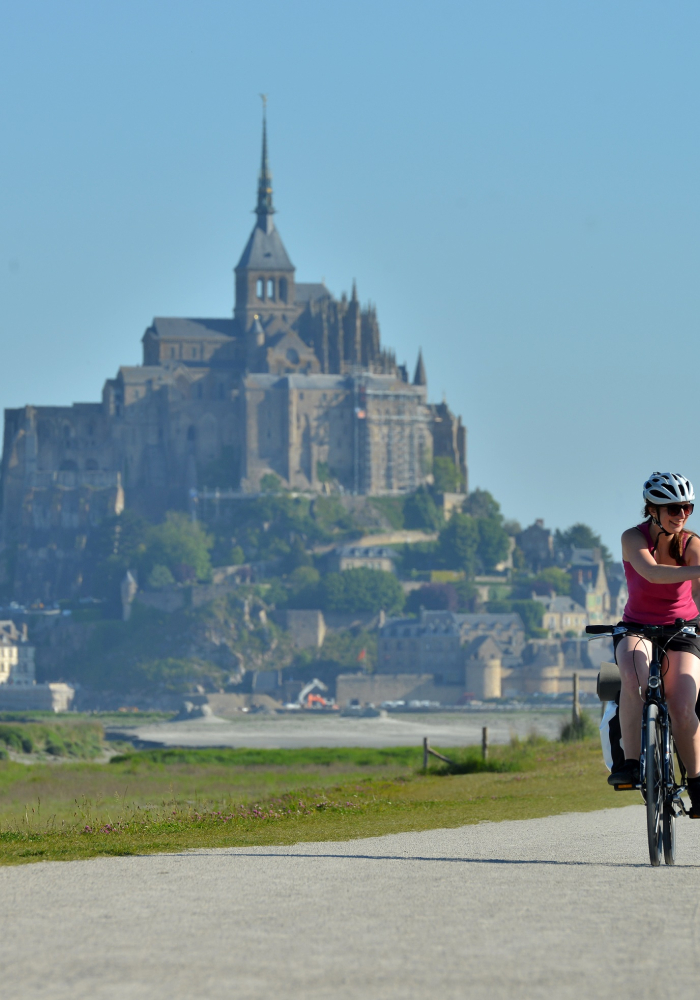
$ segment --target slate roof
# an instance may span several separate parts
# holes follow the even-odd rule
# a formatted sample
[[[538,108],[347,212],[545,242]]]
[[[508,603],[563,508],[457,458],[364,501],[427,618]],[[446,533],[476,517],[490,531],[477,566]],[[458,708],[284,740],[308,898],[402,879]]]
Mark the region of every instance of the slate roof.
[[[321,390],[336,390],[347,386],[347,377],[343,375],[321,374],[290,374],[280,375],[269,373],[247,373],[246,378],[246,384],[251,387],[269,388],[278,383],[288,382],[290,388],[296,389]]]
[[[519,614],[515,613],[478,613],[476,614],[459,614],[455,616],[461,624],[475,628],[483,628],[488,629],[499,625],[504,628],[513,626],[520,629],[525,629]]]
[[[158,384],[171,380],[173,373],[173,369],[163,366],[120,366],[118,373],[122,377],[123,381],[130,385],[137,384],[145,384],[150,381]],[[183,368],[182,364],[178,361],[178,367]]]
[[[502,629],[514,628],[524,632],[524,626],[518,613],[496,614],[489,613],[477,614],[459,614],[447,611],[423,611],[420,618],[395,618],[387,619],[383,631],[387,628],[411,628],[416,635],[439,631],[456,634],[458,630],[466,626],[470,631],[481,628],[490,632],[500,625]]]
[[[237,335],[239,331],[237,322],[233,319],[189,318],[171,317],[155,317],[149,330],[159,337],[170,339],[218,339],[225,340]]]
[[[358,558],[373,558],[371,559],[383,558],[394,559],[398,557],[397,552],[387,547],[377,546],[341,546],[336,548],[335,554],[341,557]]]
[[[318,300],[324,298],[333,298],[330,292],[323,283],[295,283],[295,302],[300,304]]]
[[[280,270],[293,271],[294,267],[283,244],[280,236],[275,226],[271,224],[268,232],[256,224],[235,270],[248,269],[259,270]]]
[[[485,659],[490,654],[495,654],[499,655],[503,652],[500,647],[491,634],[486,634],[475,638],[465,645],[464,650],[466,657],[470,659]]]
[[[600,554],[599,550],[592,549],[572,548],[570,551],[570,562],[572,566],[580,567],[587,566],[594,566],[598,564],[600,560]]]
[[[543,600],[542,602],[545,606],[547,611],[555,613],[567,613],[586,614],[585,608],[569,597],[560,595],[553,598]]]

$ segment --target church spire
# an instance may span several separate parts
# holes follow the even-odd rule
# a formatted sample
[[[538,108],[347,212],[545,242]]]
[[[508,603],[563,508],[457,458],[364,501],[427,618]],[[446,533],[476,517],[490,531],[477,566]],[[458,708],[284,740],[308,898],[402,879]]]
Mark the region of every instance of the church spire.
[[[266,109],[267,95],[261,95],[263,102],[262,153],[258,184],[258,194],[255,212],[258,217],[235,270],[235,302],[234,315],[246,333],[251,330],[257,315],[265,335],[270,335],[270,320],[287,325],[287,313],[296,311],[296,296],[294,280],[294,267],[288,255],[274,222],[274,210],[272,198],[272,179],[268,159]]]
[[[262,94],[263,108],[263,124],[261,170],[259,176],[256,212],[258,219],[258,226],[266,232],[270,231],[273,226],[272,216],[275,212],[272,201],[272,175],[269,169],[267,142],[266,115],[267,95]]]
[[[427,386],[427,378],[421,350],[420,348],[413,381],[413,385],[418,386]]]

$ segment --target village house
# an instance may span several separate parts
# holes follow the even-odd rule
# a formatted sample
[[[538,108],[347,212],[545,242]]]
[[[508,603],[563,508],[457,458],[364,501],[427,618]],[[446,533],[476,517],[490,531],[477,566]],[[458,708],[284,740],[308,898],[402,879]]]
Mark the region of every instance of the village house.
[[[32,686],[35,682],[34,647],[29,644],[26,624],[22,625],[21,629],[17,629],[13,621],[0,621],[0,684],[5,684],[11,686]]]
[[[387,674],[433,674],[437,683],[452,684],[464,684],[465,672],[465,658],[476,648],[471,644],[488,636],[495,644],[505,667],[519,662],[525,640],[525,630],[519,614],[458,614],[447,611],[430,611],[422,610],[418,618],[388,618],[380,630],[376,672]]]
[[[605,624],[609,622],[611,613],[611,600],[604,563],[599,548],[589,549],[574,549],[570,553],[571,597],[586,610],[589,624]]]
[[[543,616],[542,627],[546,629],[554,636],[561,636],[572,633],[582,634],[588,622],[588,616],[585,608],[580,605],[570,597],[561,595],[549,598],[537,598],[543,603],[545,610]]]
[[[328,569],[332,571],[341,572],[351,569],[363,568],[391,572],[395,571],[396,552],[390,548],[377,546],[343,546],[337,548],[330,553],[327,561]]]

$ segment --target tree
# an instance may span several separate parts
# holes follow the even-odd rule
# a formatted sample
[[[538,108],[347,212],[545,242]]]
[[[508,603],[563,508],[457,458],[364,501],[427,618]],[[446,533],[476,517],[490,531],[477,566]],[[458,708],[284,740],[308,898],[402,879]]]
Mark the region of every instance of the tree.
[[[557,595],[569,595],[571,584],[571,576],[564,570],[557,567],[548,567],[540,571],[536,579],[550,585]]]
[[[477,551],[479,543],[479,531],[476,519],[467,514],[455,513],[440,533],[438,545],[438,550],[442,563],[446,568],[463,570],[469,578],[474,575]]]
[[[302,540],[299,536],[295,536],[291,544],[290,550],[283,561],[283,570],[288,573],[291,573],[299,567],[310,567],[313,563],[313,559],[310,553],[307,552]]]
[[[493,517],[478,517],[477,522],[479,538],[477,548],[477,555],[485,571],[489,572],[493,570],[497,564],[506,559],[509,553],[510,543],[509,537],[502,525],[500,519]]]
[[[316,473],[318,481],[322,483],[330,482],[333,477],[333,475],[327,462],[317,461],[316,466]]]
[[[213,545],[213,540],[203,529],[199,523],[193,522],[184,514],[179,512],[168,512],[165,522],[150,529],[145,553],[142,560],[148,570],[157,565],[167,567],[176,579],[182,582],[198,579],[207,580],[211,575],[210,551]]]
[[[430,531],[438,530],[443,526],[444,520],[442,513],[429,493],[422,489],[404,499],[404,523],[406,528],[413,529],[422,529]]]
[[[469,493],[462,506],[462,511],[476,517],[481,517],[493,519],[500,522],[503,520],[499,503],[495,499],[489,491],[477,489]]]
[[[602,542],[600,535],[595,533],[592,528],[583,523],[576,523],[564,531],[556,530],[554,537],[554,549],[563,553],[572,548],[590,549],[599,548],[601,552],[601,557],[605,563],[612,562],[612,556],[609,550]]]
[[[292,572],[289,579],[290,584],[295,592],[299,592],[310,587],[317,587],[321,578],[320,573],[314,567],[307,565],[301,565]]]
[[[462,478],[461,473],[451,458],[442,456],[438,456],[433,459],[433,466],[434,488],[437,492],[459,492],[462,487]]]
[[[390,614],[400,611],[403,607],[405,600],[405,594],[399,582],[393,574],[385,571],[358,568],[329,574],[322,580],[319,588],[323,610],[349,613],[385,611]]]
[[[454,585],[448,584],[431,583],[410,592],[406,604],[406,611],[417,615],[421,608],[428,610],[446,610],[454,612],[458,610],[459,602],[458,594]]]
[[[489,601],[486,606],[489,613],[500,614],[518,613],[522,620],[528,637],[542,637],[547,635],[546,630],[542,630],[542,622],[544,611],[544,606],[541,602],[534,600],[515,600],[507,601]]]
[[[161,590],[175,583],[175,579],[167,566],[159,565],[155,565],[148,576],[147,585],[150,590]]]
[[[260,480],[260,490],[264,493],[277,493],[281,492],[283,488],[281,479],[275,473],[265,473]]]
[[[138,573],[147,545],[147,541],[151,526],[146,520],[128,509],[119,514],[105,519],[89,536],[86,550],[83,594],[104,599],[115,608],[120,607],[120,585],[128,568]]]

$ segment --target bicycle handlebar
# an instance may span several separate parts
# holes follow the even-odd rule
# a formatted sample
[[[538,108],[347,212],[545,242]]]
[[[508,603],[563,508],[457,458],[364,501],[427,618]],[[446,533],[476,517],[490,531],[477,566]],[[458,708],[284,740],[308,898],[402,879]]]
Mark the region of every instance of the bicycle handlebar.
[[[664,632],[688,630],[697,635],[697,622],[677,619],[673,625],[643,625],[630,623],[629,631],[624,622],[619,625],[589,625],[585,627],[585,632],[592,635],[615,634],[621,634],[628,631],[634,634],[642,634],[650,636],[655,636]]]

